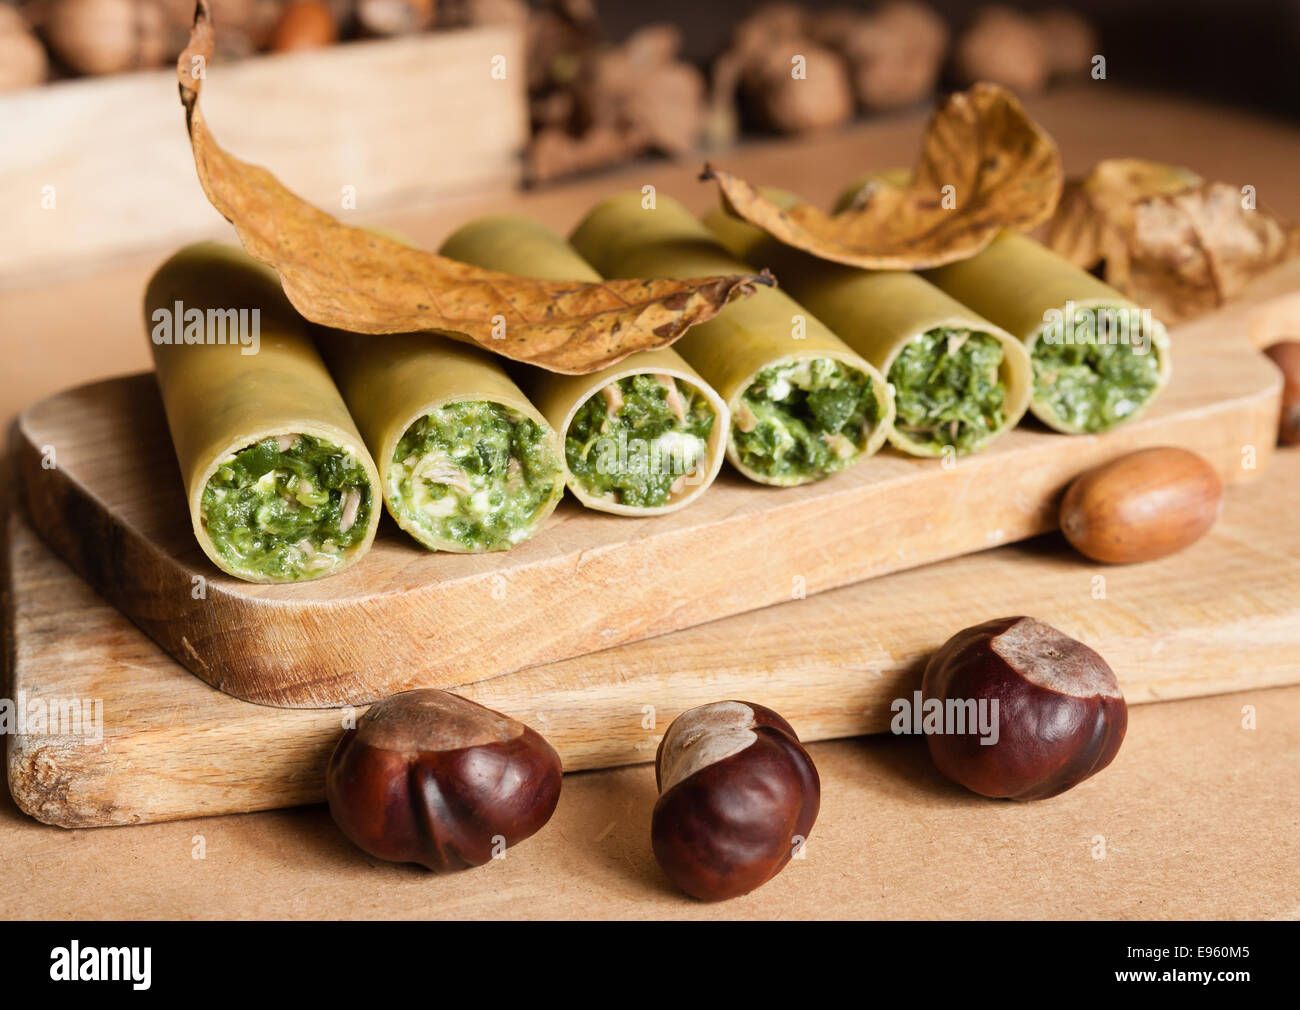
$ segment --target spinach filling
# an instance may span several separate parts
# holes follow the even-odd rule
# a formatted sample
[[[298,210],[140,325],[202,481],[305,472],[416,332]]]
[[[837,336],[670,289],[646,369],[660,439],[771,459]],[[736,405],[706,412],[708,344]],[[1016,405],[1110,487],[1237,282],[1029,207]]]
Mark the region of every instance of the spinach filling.
[[[1003,426],[1006,389],[998,376],[1003,358],[1002,343],[990,335],[957,328],[935,328],[907,342],[891,365],[888,377],[896,393],[895,429],[917,443],[937,450],[951,445],[959,456],[977,450]]]
[[[769,367],[759,373],[744,391],[732,425],[732,444],[742,464],[768,479],[792,478],[801,481],[818,479],[846,468],[864,448],[879,417],[879,405],[869,377],[861,371],[831,358],[813,358]]]
[[[527,538],[562,489],[562,472],[557,455],[545,429],[530,418],[497,402],[470,401],[448,404],[413,422],[395,448],[388,477],[390,507],[441,545],[454,545],[471,552],[506,549]]]
[[[1140,353],[1143,345],[1109,340],[1097,342],[1095,334],[1088,334],[1089,339],[1051,342],[1041,338],[1033,344],[1034,398],[1049,410],[1065,425],[1089,433],[1106,431],[1122,423],[1137,413],[1160,386],[1160,349],[1151,340],[1145,353]],[[1093,311],[1100,317],[1125,310],[1101,308]]]
[[[201,500],[201,519],[218,554],[238,572],[255,573],[275,581],[291,581],[324,574],[339,566],[348,550],[363,540],[369,525],[373,494],[366,471],[351,454],[324,440],[302,433],[265,438],[224,460],[206,484]]]
[[[635,374],[611,383],[589,398],[578,409],[568,427],[565,442],[566,459],[571,476],[590,494],[633,507],[654,508],[666,505],[672,495],[681,491],[703,462],[716,415],[706,396],[691,384],[664,374]]]

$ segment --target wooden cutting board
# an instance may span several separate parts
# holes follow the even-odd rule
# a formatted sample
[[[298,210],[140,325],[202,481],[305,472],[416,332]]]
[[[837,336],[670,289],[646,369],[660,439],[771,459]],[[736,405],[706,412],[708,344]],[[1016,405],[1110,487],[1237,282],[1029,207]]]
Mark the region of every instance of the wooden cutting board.
[[[457,692],[524,720],[551,739],[569,771],[651,761],[663,730],[682,709],[736,696],[769,706],[785,715],[805,741],[887,730],[892,700],[916,690],[925,657],[957,629],[994,617],[1028,612],[1097,647],[1113,666],[1132,704],[1300,682],[1300,542],[1282,512],[1300,497],[1300,449],[1280,452],[1270,473],[1257,482],[1228,489],[1223,517],[1208,536],[1180,555],[1149,564],[1099,567],[1075,555],[1056,534],[896,574],[664,636],[463,686]],[[66,826],[124,824],[288,806],[321,800],[325,764],[348,712],[265,707],[232,699],[184,671],[56,557],[17,513],[10,520],[8,559],[9,697],[48,710],[76,701],[102,703],[102,740],[73,735],[9,735],[8,774],[11,791],[22,810],[46,822]]]
[[[1271,457],[1279,400],[1279,373],[1246,339],[1273,298],[1259,296],[1173,330],[1174,378],[1145,417],[1105,436],[1064,436],[1027,421],[987,452],[950,465],[885,451],[846,473],[810,486],[782,489],[757,486],[728,471],[689,509],[646,520],[589,513],[567,500],[537,536],[507,553],[457,555],[428,553],[386,519],[371,554],[341,575],[299,585],[255,586],[223,575],[203,556],[193,538],[177,467],[153,380],[148,374],[96,383],[40,401],[18,418],[14,453],[28,510],[39,532],[88,582],[194,674],[235,697],[285,708],[358,704],[415,686],[451,687],[700,624],[892,572],[1028,538],[1055,527],[1058,495],[1079,471],[1139,447],[1181,445],[1205,455],[1230,483],[1260,474]],[[1300,289],[1300,262],[1269,277],[1269,294]]]

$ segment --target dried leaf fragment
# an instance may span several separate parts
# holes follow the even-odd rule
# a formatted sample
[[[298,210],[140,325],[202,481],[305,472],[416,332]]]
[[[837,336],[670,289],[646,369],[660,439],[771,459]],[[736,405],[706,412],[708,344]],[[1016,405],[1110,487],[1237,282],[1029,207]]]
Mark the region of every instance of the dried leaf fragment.
[[[924,137],[920,159],[905,183],[877,176],[850,207],[831,216],[806,203],[784,211],[748,182],[706,165],[705,178],[716,178],[729,211],[763,229],[782,242],[824,259],[868,269],[914,269],[932,267],[966,258],[983,249],[1002,228],[1030,229],[1050,218],[1060,195],[1063,176],[1059,154],[1051,138],[1031,120],[1015,97],[998,85],[978,84],[967,91],[952,94],[933,116]]]
[[[199,106],[199,92],[215,45],[208,0],[198,0],[189,44],[177,62],[178,81],[199,180],[211,204],[232,223],[249,254],[276,269],[288,299],[306,319],[321,325],[367,334],[437,330],[504,356],[562,373],[595,371],[638,351],[670,345],[691,326],[714,316],[731,298],[751,294],[755,285],[774,283],[769,275],[740,275],[685,279],[621,280],[599,283],[541,281],[477,268],[343,224],[290,192],[267,170],[240,161],[216,145]]]
[[[1296,227],[1284,223],[1254,205],[1241,188],[1222,182],[1207,182],[1190,169],[1137,159],[1112,159],[1099,162],[1085,178],[1069,182],[1049,232],[1051,248],[1086,270],[1102,265],[1104,280],[1168,322],[1190,318],[1215,308],[1240,292],[1256,276],[1299,252]]]

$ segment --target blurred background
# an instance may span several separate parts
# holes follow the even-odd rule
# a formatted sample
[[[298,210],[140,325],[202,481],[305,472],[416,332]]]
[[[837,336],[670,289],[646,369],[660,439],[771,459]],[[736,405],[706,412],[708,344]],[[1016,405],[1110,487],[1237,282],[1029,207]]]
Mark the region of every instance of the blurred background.
[[[1050,0],[1019,0],[1008,7],[1024,14],[1064,8],[1085,18],[1096,30],[1113,68],[1120,67],[1126,83],[1251,106],[1300,119],[1300,0],[1079,0],[1064,4]],[[651,16],[691,27],[684,49],[689,59],[702,62],[723,44],[733,23],[762,4],[745,0],[657,0],[652,4],[610,2],[599,6],[601,20],[613,37],[622,38]],[[957,31],[970,24],[991,5],[974,0],[933,0],[928,4]],[[832,0],[811,0],[802,6],[815,11],[847,6]],[[873,3],[848,4],[855,9],[871,10]]]
[[[643,158],[693,158],[762,137],[824,135],[873,119],[924,115],[940,93],[984,79],[1006,85],[1027,101],[1075,87],[1085,103],[1139,90],[1239,110],[1241,115],[1300,121],[1300,0],[1022,0],[1000,5],[967,0],[807,0],[803,2],[554,0],[210,0],[216,33],[215,86],[205,90],[204,110],[224,144],[247,159],[271,165],[291,188],[336,213],[445,202],[465,195],[591,176]],[[173,63],[187,41],[195,0],[0,0],[0,182],[13,198],[0,222],[0,280],[61,267],[93,256],[166,244],[219,224],[195,184],[176,102]]]
[[[1084,0],[1067,5],[1041,0],[995,6],[970,0],[768,3],[739,0],[658,0],[652,3],[579,0],[212,0],[221,61],[495,25],[515,28],[525,37],[530,129],[526,176],[534,183],[606,166],[649,152],[725,146],[750,133],[803,133],[828,130],[857,117],[888,113],[928,102],[936,90],[986,79],[1008,84],[1025,97],[1098,72],[1092,58],[1105,55],[1104,75],[1129,87],[1156,89],[1300,119],[1300,0]],[[194,0],[4,0],[0,12],[0,93],[79,78],[104,78],[170,64],[185,43]],[[790,86],[790,55],[804,54],[816,87]]]

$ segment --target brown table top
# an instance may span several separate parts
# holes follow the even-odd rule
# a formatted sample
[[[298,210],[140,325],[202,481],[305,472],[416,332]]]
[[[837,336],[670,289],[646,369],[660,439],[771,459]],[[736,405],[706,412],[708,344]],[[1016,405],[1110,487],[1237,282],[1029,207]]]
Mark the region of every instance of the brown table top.
[[[1028,806],[982,800],[941,780],[918,740],[871,738],[812,745],[824,783],[822,812],[803,859],[754,895],[712,907],[680,897],[662,879],[650,854],[648,826],[656,788],[649,766],[569,775],[555,820],[499,863],[446,879],[369,859],[344,842],[321,807],[125,828],[63,831],[21,816],[5,791],[0,803],[0,915],[7,917],[670,917],[879,917],[1294,918],[1300,915],[1300,686],[1147,706],[1132,710],[1127,742],[1112,768],[1061,797]],[[1190,164],[1205,176],[1254,185],[1263,206],[1300,218],[1294,173],[1300,161],[1300,130],[1238,113],[1136,94],[1100,82],[1031,102],[1031,109],[1060,142],[1068,168],[1078,172],[1103,156],[1134,155]],[[164,251],[155,250],[0,292],[0,418],[61,387],[149,366],[139,318],[139,292]],[[854,169],[907,162],[914,152],[922,117],[910,116],[857,126],[846,135],[804,143],[758,145],[717,159],[759,181],[793,188],[824,202]],[[528,212],[566,229],[598,195],[649,182],[703,210],[714,191],[693,181],[698,162],[639,165],[616,175],[490,204]],[[378,218],[429,245],[486,204],[481,201]],[[1243,729],[1243,707],[1253,705],[1258,729]]]
[[[650,852],[649,821],[656,794],[653,770],[647,765],[567,776],[556,816],[540,833],[483,868],[447,877],[371,859],[342,839],[323,806],[123,828],[64,830],[40,825],[16,811],[6,792],[0,804],[0,917],[568,918],[850,917],[1091,918],[1297,918],[1300,913],[1300,686],[1135,707],[1125,743],[1112,767],[1058,798],[1026,805],[984,800],[941,779],[919,739],[875,737],[810,745],[824,783],[821,813],[802,859],[756,893],[711,906],[680,896],[661,876]],[[1243,706],[1255,706],[1257,729],[1242,729]],[[193,857],[201,840],[206,858]]]

